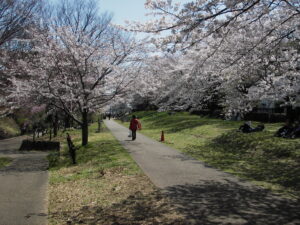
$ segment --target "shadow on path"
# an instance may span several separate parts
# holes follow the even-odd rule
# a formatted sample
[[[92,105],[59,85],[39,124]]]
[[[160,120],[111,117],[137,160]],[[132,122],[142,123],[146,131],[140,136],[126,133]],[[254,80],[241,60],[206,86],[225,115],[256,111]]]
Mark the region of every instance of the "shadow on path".
[[[184,185],[172,186],[165,189],[165,193],[171,198],[179,211],[181,213],[188,219],[193,219],[196,224],[266,224],[290,224],[300,224],[300,202],[281,198],[273,194],[266,190],[251,186],[244,186],[231,182],[223,183],[212,181],[208,181],[195,185]]]
[[[3,174],[7,172],[29,172],[44,171],[48,169],[48,161],[46,157],[48,153],[46,152],[30,151],[20,151],[18,150],[21,144],[22,140],[29,138],[26,136],[20,136],[22,137],[17,137],[8,139],[0,140],[0,157],[9,157],[13,159],[13,160],[9,165],[5,167],[0,169],[0,174]]]
[[[12,162],[12,163],[5,167],[0,169],[0,175],[1,173],[12,172],[35,172],[46,171],[48,168],[48,161],[45,154],[25,154],[20,157],[15,157]]]

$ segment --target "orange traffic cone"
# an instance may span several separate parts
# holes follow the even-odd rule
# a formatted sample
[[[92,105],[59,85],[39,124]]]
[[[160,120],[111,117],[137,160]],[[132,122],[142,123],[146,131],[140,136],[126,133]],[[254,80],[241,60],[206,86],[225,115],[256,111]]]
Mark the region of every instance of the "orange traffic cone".
[[[160,139],[161,142],[165,141],[164,136],[164,131],[162,131],[161,134],[161,141]]]

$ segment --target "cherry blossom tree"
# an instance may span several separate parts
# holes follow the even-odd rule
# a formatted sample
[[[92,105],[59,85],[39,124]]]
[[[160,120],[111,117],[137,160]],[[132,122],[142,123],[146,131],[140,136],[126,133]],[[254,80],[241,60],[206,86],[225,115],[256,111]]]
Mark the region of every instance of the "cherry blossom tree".
[[[165,48],[169,48],[171,43],[174,46],[181,44],[180,48],[187,48],[195,45],[203,41],[212,36],[219,35],[226,36],[228,30],[233,29],[237,31],[244,30],[248,26],[254,24],[260,24],[262,28],[267,25],[268,29],[261,30],[263,34],[260,39],[257,39],[256,43],[259,43],[272,34],[278,32],[278,38],[277,42],[289,35],[296,33],[299,37],[299,19],[300,7],[298,1],[274,0],[253,0],[249,1],[231,0],[218,0],[212,1],[194,0],[180,6],[180,3],[173,3],[169,0],[147,0],[145,4],[146,8],[153,10],[153,15],[158,19],[144,23],[137,22],[132,25],[131,30],[141,31],[145,32],[156,33],[168,30],[170,34],[163,37],[158,41],[160,46]],[[268,24],[263,24],[267,20]]]
[[[126,34],[110,25],[110,17],[107,15],[98,15],[98,13],[95,1],[88,1],[78,0],[76,1],[63,1],[58,7],[56,13],[56,17],[52,18],[53,23],[49,24],[49,28],[46,33],[35,29],[35,45],[32,51],[32,57],[18,61],[18,65],[22,66],[22,72],[27,75],[26,80],[12,80],[17,90],[12,92],[11,97],[18,98],[25,93],[37,99],[45,99],[58,109],[63,110],[74,120],[81,125],[82,131],[82,145],[88,144],[88,113],[98,110],[118,95],[126,91],[129,85],[137,74],[139,62],[138,45]]]
[[[6,115],[11,112],[12,107],[8,107],[10,103],[6,101],[5,97],[7,96],[7,88],[10,84],[9,80],[12,75],[11,70],[15,65],[15,59],[17,58],[24,57],[24,53],[30,48],[29,40],[31,35],[26,31],[29,27],[35,24],[39,17],[43,7],[43,1],[33,0],[2,0],[0,3],[0,116]]]
[[[177,63],[173,64],[173,71],[179,70],[181,74],[177,75],[164,66],[171,80],[166,80],[160,89],[162,101],[160,107],[164,109],[172,108],[193,109],[201,109],[215,103],[221,106],[227,114],[245,113],[250,111],[260,100],[267,99],[277,101],[283,101],[287,104],[297,105],[299,101],[299,47],[300,27],[299,20],[300,6],[298,1],[265,0],[241,1],[232,1],[224,0],[210,1],[194,0],[181,6],[170,1],[158,0],[148,0],[145,4],[147,8],[151,9],[156,18],[153,22],[131,24],[130,30],[154,33],[165,33],[159,38],[152,38],[153,43],[161,50],[179,55]]]

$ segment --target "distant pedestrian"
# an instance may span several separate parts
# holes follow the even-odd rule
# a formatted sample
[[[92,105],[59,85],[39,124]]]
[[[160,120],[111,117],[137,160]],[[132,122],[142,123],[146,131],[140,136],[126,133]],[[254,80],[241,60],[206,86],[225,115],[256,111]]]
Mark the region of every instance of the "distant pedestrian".
[[[141,124],[138,119],[137,119],[135,115],[133,115],[131,120],[130,123],[129,130],[130,128],[132,135],[131,133],[132,140],[135,140],[136,138],[136,131],[139,129],[141,129]]]

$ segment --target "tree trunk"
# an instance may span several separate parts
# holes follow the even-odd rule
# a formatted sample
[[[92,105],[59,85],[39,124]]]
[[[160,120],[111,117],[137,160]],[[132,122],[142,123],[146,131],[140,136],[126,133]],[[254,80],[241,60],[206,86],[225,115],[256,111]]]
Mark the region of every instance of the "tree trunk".
[[[50,126],[49,138],[50,142],[52,139],[52,130]]]
[[[58,115],[59,114],[55,113],[53,127],[53,136],[56,137],[57,136],[58,128]]]
[[[99,133],[101,130],[101,116],[99,116],[98,121],[98,128],[97,132]]]
[[[292,106],[287,106],[286,109],[286,115],[287,119],[291,122],[294,122],[294,118],[295,120]]]
[[[88,112],[85,108],[82,113],[82,126],[81,124],[82,130],[82,146],[84,146],[88,144]]]
[[[71,117],[69,121],[70,121],[70,127],[74,127],[74,121]]]
[[[298,107],[295,109],[295,112],[296,118],[294,118],[300,122],[300,107]]]
[[[36,136],[36,130],[34,128],[33,133],[33,142],[35,142]]]
[[[65,129],[70,128],[71,124],[70,126],[70,120],[71,120],[69,115],[66,114],[64,118],[64,130],[67,130]]]

